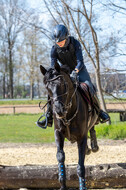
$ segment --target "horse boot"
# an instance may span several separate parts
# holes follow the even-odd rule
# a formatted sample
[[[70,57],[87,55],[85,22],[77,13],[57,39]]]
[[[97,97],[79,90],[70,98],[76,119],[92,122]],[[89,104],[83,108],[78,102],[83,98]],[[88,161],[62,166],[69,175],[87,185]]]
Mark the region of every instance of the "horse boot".
[[[52,127],[53,121],[53,113],[51,103],[48,103],[47,106],[46,118],[45,119],[41,121],[37,121],[38,126],[42,128],[46,128],[48,125],[48,127]]]
[[[99,101],[97,96],[96,93],[92,96],[93,104],[93,105],[99,117],[99,121],[102,123],[104,123],[110,120],[110,118],[108,114],[102,110],[101,110]]]
[[[92,150],[92,152],[97,152],[99,149],[99,147],[97,143],[96,133],[94,129],[94,128],[93,126],[90,130],[91,146]]]

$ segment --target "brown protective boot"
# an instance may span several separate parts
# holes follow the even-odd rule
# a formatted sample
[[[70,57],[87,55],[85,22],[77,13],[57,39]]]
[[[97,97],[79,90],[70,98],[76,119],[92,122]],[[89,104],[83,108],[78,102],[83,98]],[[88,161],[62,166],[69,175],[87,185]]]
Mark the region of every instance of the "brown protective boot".
[[[93,126],[90,131],[91,145],[91,147],[93,152],[97,152],[99,149],[99,145],[98,147],[97,143],[96,133]]]

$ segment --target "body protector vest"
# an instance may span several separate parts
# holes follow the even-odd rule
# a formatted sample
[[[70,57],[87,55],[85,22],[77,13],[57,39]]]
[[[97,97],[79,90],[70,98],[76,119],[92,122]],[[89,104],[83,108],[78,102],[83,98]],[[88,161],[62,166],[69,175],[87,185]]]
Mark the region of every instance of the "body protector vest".
[[[65,65],[69,66],[71,72],[74,70],[77,64],[76,56],[75,51],[74,42],[74,38],[72,37],[70,37],[70,41],[67,47],[59,48],[61,47],[56,46],[57,53],[58,57],[58,60],[62,63],[60,64]]]

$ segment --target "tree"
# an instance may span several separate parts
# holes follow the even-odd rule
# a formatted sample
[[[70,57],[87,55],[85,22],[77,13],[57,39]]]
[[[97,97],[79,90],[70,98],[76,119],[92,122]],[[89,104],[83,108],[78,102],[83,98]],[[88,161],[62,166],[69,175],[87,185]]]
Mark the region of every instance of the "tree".
[[[39,67],[40,64],[44,64],[48,63],[48,57],[50,56],[46,56],[46,49],[47,49],[46,45],[42,42],[41,37],[41,32],[35,27],[31,27],[33,28],[27,28],[24,32],[24,39],[20,48],[20,53],[23,60],[23,62],[21,66],[20,64],[20,69],[21,71],[25,81],[30,84],[30,98],[33,99],[34,97],[34,91],[36,84],[37,86],[38,92],[37,92],[40,97],[40,86],[41,78]],[[38,19],[35,16],[36,21],[36,23]]]
[[[107,111],[106,110],[105,104],[102,91],[100,77],[100,57],[99,59],[100,54],[99,47],[99,43],[97,34],[96,30],[96,26],[94,26],[94,22],[95,18],[93,10],[94,4],[93,5],[93,0],[87,1],[82,0],[78,2],[78,6],[72,1],[58,0],[59,1],[51,0],[50,3],[50,7],[46,0],[44,0],[44,1],[54,20],[56,21],[58,16],[59,20],[55,23],[59,23],[60,21],[64,24],[69,28],[74,28],[74,30],[84,49],[88,57],[88,61],[89,61],[89,59],[93,66],[95,71],[96,81],[97,86],[100,99],[103,110]],[[54,10],[57,14],[56,16],[53,14]],[[71,25],[69,24],[72,23]]]
[[[7,48],[4,42],[2,42],[1,45],[0,60],[0,71],[2,75],[2,97],[5,98],[5,95],[8,94],[8,63],[7,52]]]
[[[17,38],[18,40],[19,33],[23,30],[24,26],[24,23],[22,23],[21,19],[24,14],[24,12],[22,12],[20,0],[1,0],[0,3],[0,12],[1,34],[1,38],[0,40],[3,41],[7,48],[7,61],[5,64],[7,63],[8,65],[9,81],[9,86],[10,98],[13,98],[13,93],[14,75],[14,49]]]

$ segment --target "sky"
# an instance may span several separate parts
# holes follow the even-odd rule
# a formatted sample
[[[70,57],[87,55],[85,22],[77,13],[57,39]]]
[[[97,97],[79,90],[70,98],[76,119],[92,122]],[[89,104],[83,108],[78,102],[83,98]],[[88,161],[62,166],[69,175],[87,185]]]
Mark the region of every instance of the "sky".
[[[101,14],[99,15],[99,19],[100,18],[98,22],[101,27],[103,27],[103,29],[100,33],[100,36],[105,35],[107,36],[108,35],[111,33],[118,35],[116,36],[120,35],[119,32],[120,29],[122,29],[122,25],[124,25],[123,30],[126,31],[126,24],[125,26],[126,20],[126,16],[122,15],[115,16],[113,13],[113,16],[110,10],[102,11],[101,9]],[[44,11],[44,7],[43,2],[42,0],[27,0],[27,1],[29,8],[34,9],[38,8],[37,9],[38,13],[40,11]],[[43,14],[45,15],[42,15],[41,20],[42,18],[43,22],[45,25],[46,26],[48,22],[48,18],[47,14]],[[121,69],[122,69],[120,65],[119,66],[118,62],[116,57],[115,63],[114,63],[116,68]],[[122,56],[122,62],[125,62],[126,56],[123,58]],[[126,50],[124,45],[124,47],[124,53]],[[122,47],[122,45],[120,45],[120,50]],[[107,1],[105,0],[101,2]],[[119,0],[115,0],[117,1]]]

